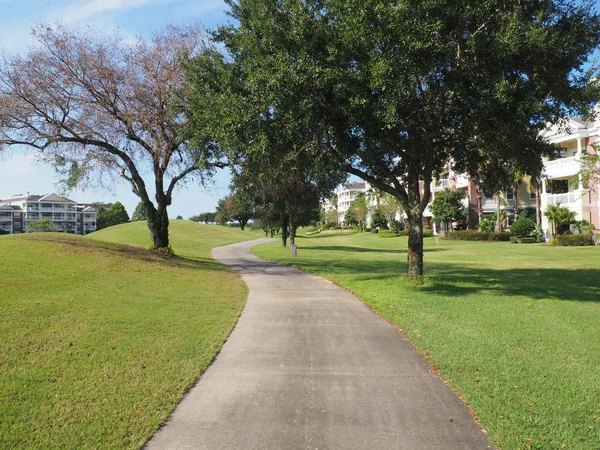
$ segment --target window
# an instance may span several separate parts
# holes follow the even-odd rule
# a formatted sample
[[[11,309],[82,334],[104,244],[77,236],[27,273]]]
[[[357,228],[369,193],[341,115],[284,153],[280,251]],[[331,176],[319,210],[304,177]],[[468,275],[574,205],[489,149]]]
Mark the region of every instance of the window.
[[[20,229],[21,227],[21,223],[19,222],[15,222],[14,224],[14,228],[16,229]]]
[[[514,200],[514,190],[511,188],[510,188],[506,190],[506,196],[507,200]]]
[[[15,219],[19,219],[21,217],[21,213],[14,213],[14,217]]]
[[[529,199],[532,200],[536,200],[536,198],[537,196],[535,191],[530,191],[529,194]]]

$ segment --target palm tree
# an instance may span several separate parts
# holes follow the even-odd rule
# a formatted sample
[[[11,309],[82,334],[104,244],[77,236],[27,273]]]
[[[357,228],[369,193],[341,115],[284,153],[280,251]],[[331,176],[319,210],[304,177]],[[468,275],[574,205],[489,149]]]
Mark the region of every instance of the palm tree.
[[[560,235],[563,228],[568,225],[574,222],[575,216],[576,218],[576,213],[570,210],[566,207],[561,207],[559,202],[555,205],[549,205],[546,212],[544,214],[552,223],[554,228],[553,233],[553,239],[556,235]]]

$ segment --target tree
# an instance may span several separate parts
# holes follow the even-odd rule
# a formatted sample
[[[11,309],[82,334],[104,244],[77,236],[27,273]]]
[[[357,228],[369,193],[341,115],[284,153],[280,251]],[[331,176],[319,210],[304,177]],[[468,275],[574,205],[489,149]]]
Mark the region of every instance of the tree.
[[[207,51],[199,25],[188,27],[168,27],[154,35],[150,41],[138,39],[132,44],[117,36],[106,36],[94,30],[72,30],[60,25],[53,28],[41,23],[32,33],[37,45],[24,57],[17,55],[5,57],[0,63],[0,146],[25,145],[43,153],[45,157],[54,160],[69,187],[102,182],[104,176],[119,176],[126,180],[144,205],[148,225],[154,246],[158,248],[167,248],[169,244],[167,207],[171,204],[176,185],[193,176],[206,177],[216,168],[225,165],[209,133],[196,122],[194,143],[190,139],[188,121],[183,114],[188,83],[184,77],[187,60],[200,52]],[[152,190],[148,189],[142,174],[149,167],[152,175]]]
[[[380,205],[381,209],[387,220],[387,223],[390,224],[396,219],[397,214],[401,211],[400,206],[396,198],[389,194],[385,193],[380,201]]]
[[[215,215],[214,220],[221,225],[226,225],[231,219],[231,211],[226,198],[219,200],[217,206]]]
[[[338,210],[336,209],[330,209],[325,215],[325,222],[326,222],[328,226],[337,226],[339,221],[338,216]]]
[[[349,206],[349,210],[359,225],[364,231],[369,210],[366,197],[364,193],[359,192]]]
[[[569,208],[560,206],[560,202],[555,205],[549,205],[545,213],[544,214],[553,225],[553,231],[552,235],[555,237],[568,231],[569,225],[575,222],[575,218],[577,214],[573,211],[569,210]]]
[[[506,184],[508,163],[528,173],[539,173],[543,155],[552,149],[537,136],[540,129],[577,111],[588,113],[590,104],[598,98],[598,85],[588,83],[596,75],[579,70],[600,42],[600,19],[593,11],[591,2],[544,0],[534,2],[465,0],[461,2],[402,0],[392,2],[380,0],[227,0],[234,22],[219,29],[217,38],[223,42],[247,89],[249,101],[256,103],[263,116],[292,117],[300,124],[312,123],[311,133],[325,146],[328,155],[349,173],[359,177],[399,200],[409,223],[408,276],[423,275],[423,235],[422,214],[429,201],[432,177],[450,163],[455,171],[476,174],[491,184]]]
[[[51,222],[49,218],[44,218],[40,220],[34,221],[29,223],[27,228],[29,233],[46,232],[53,232],[58,231],[57,227]]]
[[[183,220],[183,217],[181,215],[177,215],[176,218],[176,220]]]
[[[255,216],[255,206],[250,195],[241,190],[235,190],[228,198],[231,203],[231,218],[239,223],[241,230],[244,231],[246,224]]]
[[[432,203],[431,208],[433,215],[433,220],[437,223],[442,223],[462,221],[468,213],[464,204],[463,205],[464,194],[462,191],[445,189],[437,194]]]
[[[97,230],[103,229],[112,226],[120,224],[129,222],[129,217],[127,212],[124,207],[121,203],[117,201],[108,209],[101,205],[96,206],[96,226]]]
[[[138,221],[142,221],[146,220],[146,216],[144,204],[143,202],[139,202],[136,207],[134,211],[132,216],[131,221],[135,222]]]
[[[216,212],[208,212],[204,213],[201,213],[201,214],[189,217],[189,219],[188,220],[196,222],[204,222],[205,224],[214,223],[215,221]]]
[[[380,205],[374,208],[373,213],[371,219],[371,227],[381,229],[388,229],[388,221]]]

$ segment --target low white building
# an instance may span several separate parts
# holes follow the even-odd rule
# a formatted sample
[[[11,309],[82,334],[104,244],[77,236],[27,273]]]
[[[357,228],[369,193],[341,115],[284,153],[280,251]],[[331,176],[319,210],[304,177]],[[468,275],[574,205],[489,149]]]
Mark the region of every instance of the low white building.
[[[26,195],[18,194],[8,198],[0,199],[0,228],[9,233],[15,234],[28,232],[28,226],[32,222],[48,218],[57,231],[76,234],[85,234],[96,231],[96,209],[92,206],[79,204],[72,200],[54,193],[43,195],[32,195],[28,193]]]

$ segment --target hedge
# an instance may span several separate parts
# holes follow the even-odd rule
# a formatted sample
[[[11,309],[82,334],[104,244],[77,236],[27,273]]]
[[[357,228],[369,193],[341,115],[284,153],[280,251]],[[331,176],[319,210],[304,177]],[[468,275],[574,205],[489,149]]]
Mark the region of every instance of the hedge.
[[[460,231],[448,232],[445,233],[444,238],[450,240],[482,241],[509,241],[510,233],[504,232],[497,233],[495,232],[482,232],[474,230],[458,230]]]
[[[387,230],[380,230],[378,234],[380,237],[387,238],[395,237],[408,236],[409,233],[408,230],[403,230],[397,233],[392,233],[391,231]],[[433,231],[429,230],[424,230],[423,232],[423,236],[424,238],[429,237],[433,237]]]
[[[523,237],[519,236],[511,236],[510,238],[510,243],[521,244],[537,243],[537,239],[536,237],[528,236]]]
[[[589,234],[576,234],[574,235],[560,235],[556,236],[557,246],[589,246],[594,245],[593,237]]]

